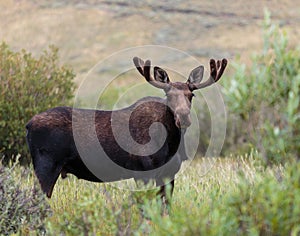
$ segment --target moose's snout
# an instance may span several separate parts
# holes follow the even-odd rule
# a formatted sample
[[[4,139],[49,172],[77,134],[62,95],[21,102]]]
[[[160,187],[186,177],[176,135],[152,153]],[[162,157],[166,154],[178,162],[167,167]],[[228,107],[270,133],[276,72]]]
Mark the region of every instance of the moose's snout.
[[[175,123],[178,128],[186,128],[190,126],[191,125],[191,121],[190,112],[189,110],[181,111],[180,110],[175,112]]]

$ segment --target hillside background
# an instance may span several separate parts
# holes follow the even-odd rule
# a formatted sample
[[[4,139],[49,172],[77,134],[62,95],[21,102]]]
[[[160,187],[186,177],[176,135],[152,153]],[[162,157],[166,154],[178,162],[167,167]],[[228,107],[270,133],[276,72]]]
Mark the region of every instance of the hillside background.
[[[152,44],[173,47],[186,52],[207,64],[209,57],[218,58],[225,57],[231,60],[239,56],[242,63],[249,63],[251,55],[262,47],[262,23],[264,15],[264,9],[268,9],[271,13],[273,21],[279,23],[288,33],[292,44],[297,43],[300,35],[300,3],[292,0],[276,1],[231,1],[227,0],[203,1],[164,0],[159,2],[150,0],[146,1],[102,1],[90,0],[86,1],[56,0],[52,1],[42,0],[0,0],[0,7],[1,11],[0,18],[0,40],[6,42],[15,50],[25,49],[37,56],[51,44],[57,46],[60,50],[60,56],[62,63],[70,64],[77,76],[77,82],[81,81],[86,72],[99,61],[120,50],[130,47]],[[175,58],[169,60],[181,60]]]

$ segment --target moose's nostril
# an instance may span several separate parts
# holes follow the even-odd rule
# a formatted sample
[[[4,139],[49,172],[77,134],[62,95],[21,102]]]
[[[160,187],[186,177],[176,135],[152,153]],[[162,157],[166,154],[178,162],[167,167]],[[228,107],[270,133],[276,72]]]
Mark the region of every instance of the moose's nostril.
[[[186,128],[190,126],[191,124],[190,112],[188,112],[184,114],[180,113],[182,114],[175,113],[175,123],[178,128]]]

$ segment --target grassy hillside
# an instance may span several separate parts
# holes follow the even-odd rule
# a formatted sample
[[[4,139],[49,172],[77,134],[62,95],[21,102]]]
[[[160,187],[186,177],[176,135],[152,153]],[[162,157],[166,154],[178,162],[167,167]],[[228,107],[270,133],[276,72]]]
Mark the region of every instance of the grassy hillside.
[[[49,44],[53,44],[60,48],[61,60],[70,64],[78,75],[78,80],[82,80],[82,75],[91,68],[94,64],[121,49],[148,44],[156,44],[174,47],[187,52],[206,63],[209,57],[227,57],[231,59],[240,55],[243,62],[249,62],[249,55],[261,46],[261,25],[264,9],[267,8],[271,11],[273,20],[279,23],[290,32],[292,42],[297,42],[300,32],[300,19],[299,14],[300,4],[292,0],[278,1],[239,1],[235,2],[227,1],[164,1],[160,3],[155,1],[98,1],[94,0],[84,1],[67,1],[57,0],[53,1],[17,0],[0,0],[1,11],[0,20],[0,40],[4,40],[16,50],[24,48],[35,54],[40,54]],[[141,57],[147,57],[145,52]]]

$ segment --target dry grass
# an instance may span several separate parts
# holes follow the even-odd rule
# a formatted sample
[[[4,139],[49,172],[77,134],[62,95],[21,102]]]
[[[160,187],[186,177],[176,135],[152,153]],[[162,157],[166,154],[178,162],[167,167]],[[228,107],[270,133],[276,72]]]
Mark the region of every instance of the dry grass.
[[[151,194],[140,192],[133,192],[116,188],[115,185],[94,183],[77,179],[70,174],[65,180],[59,178],[54,190],[52,198],[47,200],[51,208],[52,214],[46,221],[48,235],[59,233],[65,235],[73,235],[75,231],[71,230],[80,230],[79,224],[76,227],[76,222],[81,225],[85,222],[77,222],[78,219],[86,220],[81,214],[87,214],[87,229],[90,236],[94,232],[98,235],[113,235],[114,230],[124,231],[131,230],[139,235],[145,233],[144,227],[152,231],[156,228],[157,222],[152,222],[142,217],[141,213],[138,209],[138,199],[142,197],[148,198]],[[209,158],[197,159],[190,163],[184,163],[183,169],[185,170],[177,176],[176,181],[172,204],[173,211],[183,211],[188,208],[192,214],[196,214],[199,209],[195,207],[211,201],[212,194],[216,191],[224,194],[238,184],[240,172],[243,172],[249,181],[254,181],[257,169],[254,166],[255,162],[252,158],[244,157],[238,157],[234,158],[219,158],[211,159]],[[25,187],[37,184],[37,180],[33,173],[22,179],[21,184]],[[18,169],[13,175],[15,179],[20,179]],[[155,218],[161,214],[153,209],[153,214],[158,214]],[[129,213],[125,205],[129,204]],[[163,220],[170,221],[169,216]],[[130,223],[133,218],[136,221]],[[130,224],[131,229],[126,228]]]
[[[149,44],[156,44],[174,47],[187,52],[204,62],[210,57],[227,57],[231,59],[240,54],[243,62],[249,62],[249,55],[261,47],[261,25],[264,7],[270,9],[274,20],[278,22],[289,31],[293,42],[297,42],[300,32],[300,25],[299,14],[300,4],[290,0],[280,1],[253,1],[249,2],[241,1],[234,2],[230,1],[211,1],[207,2],[189,1],[166,2],[161,4],[154,1],[147,1],[143,2],[135,1],[125,4],[121,1],[76,1],[76,3],[64,1],[1,0],[0,5],[1,9],[0,22],[0,40],[4,40],[16,50],[24,48],[37,55],[50,44],[54,44],[60,48],[62,61],[70,64],[78,75],[78,80],[82,79],[81,75],[87,71],[97,62],[119,50],[130,47]],[[148,55],[141,55],[142,58]]]
[[[117,188],[109,184],[101,184],[78,180],[70,174],[66,180],[59,179],[55,187],[52,198],[47,200],[51,208],[52,214],[44,220],[45,224],[44,232],[48,235],[204,235],[230,235],[239,231],[243,235],[267,235],[276,235],[299,235],[299,205],[300,201],[299,194],[299,174],[296,166],[287,165],[285,169],[280,165],[265,169],[260,165],[260,161],[253,154],[249,156],[218,158],[198,158],[189,164],[185,162],[183,167],[184,171],[177,176],[172,201],[172,206],[169,214],[161,216],[161,202],[154,199],[155,191],[131,191]],[[38,182],[32,171],[27,170],[27,175],[22,175],[21,169],[17,166],[9,177],[20,182],[24,188],[30,188]],[[25,225],[21,225],[22,235],[33,235],[37,232]]]

